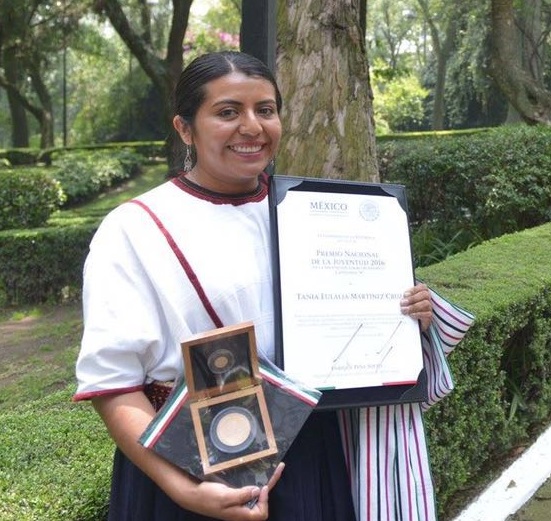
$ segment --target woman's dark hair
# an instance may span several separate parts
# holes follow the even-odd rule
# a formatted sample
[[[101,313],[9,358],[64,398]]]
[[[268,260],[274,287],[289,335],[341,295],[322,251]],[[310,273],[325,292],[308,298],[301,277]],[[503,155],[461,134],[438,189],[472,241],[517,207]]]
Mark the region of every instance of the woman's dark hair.
[[[280,111],[282,106],[282,98],[277,83],[270,69],[260,60],[245,53],[233,51],[222,51],[202,55],[193,60],[181,73],[174,93],[174,106],[175,114],[181,116],[187,123],[192,124],[196,114],[206,95],[206,85],[210,82],[233,72],[238,72],[248,76],[261,78],[270,82],[275,89],[277,110]]]

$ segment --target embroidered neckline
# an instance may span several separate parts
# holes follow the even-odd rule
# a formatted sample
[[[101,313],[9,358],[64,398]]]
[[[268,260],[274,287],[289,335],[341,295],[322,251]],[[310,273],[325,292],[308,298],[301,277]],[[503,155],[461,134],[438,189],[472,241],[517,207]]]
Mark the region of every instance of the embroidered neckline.
[[[186,177],[184,172],[170,181],[187,193],[201,199],[217,204],[230,204],[235,206],[252,202],[257,202],[263,200],[267,194],[267,174],[263,173],[259,176],[259,183],[255,190],[249,192],[238,194],[230,194],[215,192],[200,186]]]

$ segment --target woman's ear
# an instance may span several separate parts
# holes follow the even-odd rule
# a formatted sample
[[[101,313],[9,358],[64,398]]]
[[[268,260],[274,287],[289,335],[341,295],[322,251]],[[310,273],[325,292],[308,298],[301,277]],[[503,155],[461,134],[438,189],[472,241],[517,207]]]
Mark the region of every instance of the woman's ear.
[[[191,128],[189,124],[180,116],[176,115],[173,119],[173,125],[183,142],[187,145],[192,145],[193,143]]]

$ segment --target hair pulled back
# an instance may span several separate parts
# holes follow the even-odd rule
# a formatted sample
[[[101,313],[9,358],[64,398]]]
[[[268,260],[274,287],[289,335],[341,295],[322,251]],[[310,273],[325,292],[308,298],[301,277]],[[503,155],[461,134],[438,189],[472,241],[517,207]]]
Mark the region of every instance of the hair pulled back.
[[[262,78],[270,82],[275,89],[277,110],[280,111],[282,106],[282,98],[277,83],[270,69],[260,60],[245,53],[234,51],[223,51],[204,54],[194,59],[181,73],[174,92],[174,106],[175,114],[180,116],[189,124],[193,123],[196,113],[206,97],[206,85],[210,82],[233,72],[241,73],[247,76]]]

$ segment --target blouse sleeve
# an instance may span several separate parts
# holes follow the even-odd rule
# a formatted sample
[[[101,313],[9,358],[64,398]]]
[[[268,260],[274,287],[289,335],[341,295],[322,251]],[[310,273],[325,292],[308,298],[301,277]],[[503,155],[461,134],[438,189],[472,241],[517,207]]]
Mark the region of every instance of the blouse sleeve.
[[[451,353],[467,332],[475,320],[473,315],[448,301],[431,289],[431,298],[433,306],[433,320],[429,328],[422,336],[423,354],[428,383],[428,400],[422,405],[426,409],[433,405],[449,394],[453,390],[454,384],[449,365],[446,359],[447,355]]]
[[[84,269],[83,296],[84,331],[81,347],[76,366],[78,387],[73,399],[77,401],[88,399],[98,395],[129,392],[143,388],[148,368],[152,366],[162,350],[163,330],[162,316],[158,308],[158,298],[123,224],[124,220],[116,217],[120,213],[116,211],[107,216],[93,238]]]

